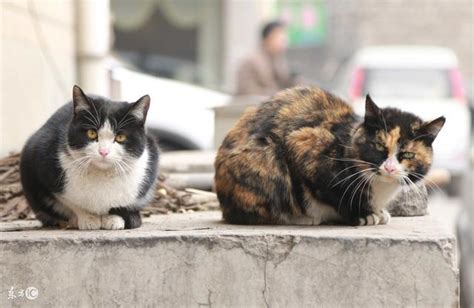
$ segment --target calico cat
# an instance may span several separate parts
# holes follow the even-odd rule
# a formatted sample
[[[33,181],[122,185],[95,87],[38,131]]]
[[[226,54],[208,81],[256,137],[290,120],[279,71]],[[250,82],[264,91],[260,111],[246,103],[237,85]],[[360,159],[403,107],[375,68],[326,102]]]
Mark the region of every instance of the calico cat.
[[[64,220],[72,226],[81,229],[124,229],[136,228],[141,225],[140,211],[153,197],[158,168],[158,149],[154,139],[147,135],[144,126],[151,99],[147,94],[134,103],[116,102],[97,96],[87,95],[77,86],[73,87],[73,100],[59,109],[27,142],[22,151],[20,165],[21,181],[27,201],[44,226],[57,226]]]
[[[412,185],[424,177],[432,162],[432,144],[445,121],[444,116],[425,123],[415,115],[392,108],[379,109],[368,94],[366,98],[366,111],[363,119],[356,116],[351,107],[339,98],[318,88],[310,87],[299,87],[280,92],[257,108],[249,108],[226,137],[218,151],[215,163],[215,187],[224,218],[228,223],[243,224],[292,224],[315,225],[326,223],[338,223],[354,225],[372,225],[388,223],[391,215],[384,209],[404,185]]]

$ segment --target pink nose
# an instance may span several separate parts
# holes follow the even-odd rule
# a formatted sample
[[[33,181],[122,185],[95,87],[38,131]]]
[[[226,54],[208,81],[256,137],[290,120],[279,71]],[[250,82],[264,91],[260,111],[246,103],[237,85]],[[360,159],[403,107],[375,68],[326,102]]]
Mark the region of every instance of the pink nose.
[[[99,152],[102,157],[106,157],[109,153],[109,150],[107,149],[100,149]]]
[[[384,169],[389,173],[392,173],[396,171],[396,166],[395,162],[391,160],[387,160],[384,165]]]

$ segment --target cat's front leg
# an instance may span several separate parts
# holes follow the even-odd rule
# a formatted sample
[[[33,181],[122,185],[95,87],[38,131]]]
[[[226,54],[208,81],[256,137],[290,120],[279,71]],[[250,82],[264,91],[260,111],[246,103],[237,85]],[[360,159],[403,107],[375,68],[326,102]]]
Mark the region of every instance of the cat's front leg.
[[[376,212],[377,213],[372,213],[363,217],[359,218],[359,225],[370,225],[387,224],[390,220],[391,216],[387,210],[383,209]]]
[[[125,207],[122,207],[118,208],[114,208],[110,209],[109,214],[110,215],[114,216],[118,216],[122,218],[124,222],[124,228],[127,229],[132,229],[140,227],[142,223],[140,213],[138,209],[134,209]]]
[[[82,213],[78,215],[77,216],[77,226],[79,230],[97,230],[101,228],[101,217],[96,215],[86,213]]]
[[[115,230],[124,229],[125,227],[125,223],[124,219],[120,216],[116,215],[103,215],[101,219],[101,223],[102,229],[111,230]]]
[[[101,215],[96,215],[81,209],[77,207],[70,207],[75,215],[69,219],[69,223],[70,227],[74,228],[78,228],[80,230],[99,230],[101,227]]]
[[[390,214],[387,210],[383,209],[380,212],[380,224],[388,224],[391,218],[391,216]]]

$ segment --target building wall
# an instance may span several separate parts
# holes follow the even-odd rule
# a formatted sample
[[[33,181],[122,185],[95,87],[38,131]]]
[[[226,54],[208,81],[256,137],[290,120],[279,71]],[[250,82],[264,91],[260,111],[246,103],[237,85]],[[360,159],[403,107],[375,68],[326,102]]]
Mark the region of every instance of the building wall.
[[[75,30],[75,12],[73,0],[1,0],[0,5],[0,34],[1,38],[0,57],[0,157],[5,155],[12,151],[19,151],[28,137],[45,122],[48,117],[61,105],[70,99],[70,91],[76,79]]]
[[[453,49],[459,57],[461,69],[467,79],[474,80],[474,2],[470,0],[401,0],[391,1],[363,0],[363,5],[358,5],[359,15],[359,44],[363,46],[374,44],[396,44],[400,43],[413,44],[439,45]]]
[[[223,62],[222,67],[224,81],[221,86],[223,90],[231,93],[235,93],[236,81],[236,76],[238,68],[242,60],[250,53],[258,48],[259,40],[259,31],[264,18],[262,10],[262,4],[255,1],[225,0],[223,6],[223,14],[222,55]]]
[[[294,67],[304,75],[318,81],[326,82],[330,81],[338,66],[343,63],[359,48],[370,45],[391,44],[410,44],[437,45],[453,49],[459,57],[461,69],[468,83],[474,81],[474,5],[473,0],[330,0],[324,0],[327,12],[327,38],[325,43],[320,47],[298,50],[290,50],[290,60]]]

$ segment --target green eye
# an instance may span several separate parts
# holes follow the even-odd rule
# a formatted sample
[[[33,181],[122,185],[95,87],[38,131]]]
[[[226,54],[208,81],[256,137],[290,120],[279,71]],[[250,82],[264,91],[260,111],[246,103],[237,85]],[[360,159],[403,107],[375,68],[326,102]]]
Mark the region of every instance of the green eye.
[[[383,151],[385,150],[385,146],[381,143],[376,143],[375,146],[378,151]]]
[[[415,157],[415,153],[411,152],[405,152],[401,153],[401,158],[406,159],[413,159]]]

